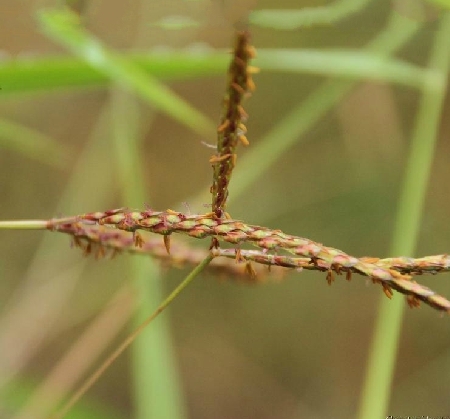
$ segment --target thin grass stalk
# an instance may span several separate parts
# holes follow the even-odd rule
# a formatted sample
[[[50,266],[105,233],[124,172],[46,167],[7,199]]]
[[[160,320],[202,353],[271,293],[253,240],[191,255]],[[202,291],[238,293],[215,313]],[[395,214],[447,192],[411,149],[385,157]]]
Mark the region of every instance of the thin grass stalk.
[[[131,317],[134,307],[135,295],[127,284],[116,292],[111,300],[106,304],[104,308],[89,325],[77,340],[53,366],[51,371],[26,400],[18,413],[9,419],[44,419],[56,407],[77,384],[91,366],[100,356],[104,349],[106,343],[110,343]]]
[[[135,414],[135,419],[144,419],[152,417],[167,417],[178,419],[185,417],[183,400],[180,381],[175,363],[170,333],[169,320],[165,315],[152,330],[143,331],[141,338],[135,342],[132,348],[132,367],[133,395]],[[111,116],[117,173],[120,181],[122,197],[124,201],[131,205],[137,205],[152,198],[145,191],[141,152],[139,113],[138,107],[133,98],[120,91],[113,91],[113,111]],[[156,306],[163,297],[163,293],[160,269],[152,259],[133,259],[129,261],[129,275],[133,278],[138,302],[134,323],[139,324],[147,317],[149,308]]]
[[[428,90],[424,89],[417,117],[410,151],[405,171],[405,176],[399,201],[391,247],[391,252],[395,254],[413,254],[417,245],[427,186],[429,181],[434,152],[445,94],[447,87],[444,81],[449,72],[450,58],[448,43],[450,36],[450,12],[442,16],[431,53],[429,68],[439,71],[443,77],[442,87],[438,90]],[[387,413],[389,401],[392,391],[392,382],[403,317],[403,306],[400,301],[395,301],[391,304],[387,305],[385,301],[380,301],[379,313],[374,332],[366,376],[359,409],[358,417],[364,419],[375,419],[383,416]]]
[[[211,253],[178,285],[150,316],[145,319],[117,348],[86,380],[80,387],[71,397],[50,419],[62,419],[67,413],[92,386],[114,361],[125,351],[156,317],[158,317],[178,296],[205,268],[211,261],[214,257]]]

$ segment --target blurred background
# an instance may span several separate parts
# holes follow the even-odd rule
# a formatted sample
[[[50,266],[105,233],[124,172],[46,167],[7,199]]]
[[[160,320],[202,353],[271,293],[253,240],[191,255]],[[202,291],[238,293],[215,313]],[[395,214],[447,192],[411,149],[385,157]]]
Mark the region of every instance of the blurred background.
[[[0,173],[1,219],[44,219],[124,206],[178,211],[207,212],[212,171],[208,158],[214,153],[201,142],[215,143],[214,125],[219,122],[229,50],[233,42],[233,23],[246,21],[251,11],[331,6],[328,1],[207,1],[115,1],[89,0],[74,2],[5,0],[0,6]],[[418,1],[348,1],[332,23],[282,30],[256,22],[250,25],[253,43],[261,52],[261,73],[254,77],[258,89],[246,103],[249,148],[239,147],[237,165],[231,184],[228,210],[234,218],[303,236],[358,256],[391,257],[390,248],[406,161],[417,126],[423,90],[418,82],[394,80],[388,67],[375,71],[354,67],[348,56],[331,56],[344,67],[279,69],[263,49],[369,52],[375,38],[388,50],[397,41],[385,32],[394,15],[410,33],[395,48],[395,57],[418,68],[426,68],[443,13],[435,4]],[[269,277],[255,286],[227,277],[204,272],[148,329],[148,336],[114,363],[67,417],[294,418],[348,418],[357,416],[379,301],[384,297],[380,288],[355,275],[350,283],[339,277],[329,288],[322,273],[292,271],[280,281]],[[41,418],[53,410],[131,329],[141,314],[149,313],[189,273],[189,267],[160,269],[144,257],[122,255],[111,260],[88,258],[70,247],[70,237],[39,231],[2,231],[0,243],[0,417]],[[442,415],[450,411],[450,321],[427,306],[405,311],[388,413],[394,415]],[[80,67],[90,59],[84,41],[45,20],[42,10],[59,10],[74,9],[84,33],[120,57],[158,53],[172,57],[154,74],[150,64],[143,68],[204,117],[198,124],[182,121],[152,102],[130,81],[105,71],[94,74]],[[439,120],[427,131],[438,138],[414,256],[446,253],[450,248],[449,212],[450,146],[449,102],[443,89]],[[419,282],[450,297],[449,274],[419,278]],[[185,71],[176,54],[200,57],[200,64]],[[53,60],[67,59],[67,80],[59,81]],[[273,159],[259,172],[257,149]],[[186,243],[206,248],[209,242],[191,240]],[[276,149],[287,137],[290,144]]]

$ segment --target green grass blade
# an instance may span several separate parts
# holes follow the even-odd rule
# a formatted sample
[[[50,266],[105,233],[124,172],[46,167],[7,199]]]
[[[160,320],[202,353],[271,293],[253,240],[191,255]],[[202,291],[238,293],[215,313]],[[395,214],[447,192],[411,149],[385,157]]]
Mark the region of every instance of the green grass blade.
[[[390,253],[394,255],[404,255],[413,256],[418,239],[426,191],[431,169],[441,114],[447,86],[443,83],[442,88],[436,91],[424,90],[416,122],[410,151],[406,167],[402,190],[398,206]],[[392,383],[404,309],[405,305],[403,299],[396,298],[393,302],[383,299],[380,303],[380,308],[375,330],[364,388],[362,393],[360,410],[358,416],[362,419],[373,419],[386,416]],[[429,67],[440,72],[444,76],[448,75],[450,68],[450,51],[448,47],[448,41],[450,37],[450,12],[442,16],[431,55]]]
[[[64,88],[99,87],[107,86],[111,82],[111,78],[104,72],[95,68],[85,61],[72,57],[27,58],[0,62],[0,76],[1,84],[0,99],[9,97],[14,94],[23,93],[47,92],[53,90]],[[228,55],[223,52],[207,51],[168,51],[145,54],[141,53],[133,53],[121,55],[124,61],[130,61],[134,66],[138,67],[148,75],[163,80],[186,79],[215,75],[222,75],[226,70],[229,59]]]
[[[339,0],[328,6],[307,8],[288,10],[273,10],[265,9],[252,12],[250,16],[250,22],[254,25],[258,26],[284,30],[290,30],[316,25],[330,24],[336,22],[357,12],[365,7],[371,0]]]
[[[281,50],[259,49],[255,64],[266,71],[295,72],[309,73],[327,76],[339,76],[349,78],[366,78],[416,86],[421,83],[426,72],[418,67],[396,60],[391,60],[366,52],[339,50]],[[0,78],[2,82],[1,97],[8,97],[12,94],[45,91],[62,88],[91,87],[104,87],[110,83],[110,77],[104,72],[93,67],[88,63],[72,57],[35,58],[33,59],[6,61],[0,64]],[[227,67],[229,57],[223,52],[170,51],[163,53],[140,54],[136,53],[120,55],[121,60],[130,62],[148,75],[164,80],[183,79],[223,74]]]
[[[32,380],[20,379],[21,380],[16,380],[1,392],[2,411],[6,416],[8,412],[15,412],[22,406],[23,406],[32,395],[35,389],[35,384],[30,381]],[[65,419],[125,419],[126,416],[117,411],[118,410],[106,404],[100,404],[88,399],[82,404],[81,403],[69,412],[67,414]],[[9,413],[8,417],[12,417],[13,415]]]
[[[425,79],[430,80],[436,80],[436,87],[440,87],[442,82],[440,75],[432,70],[426,70],[402,61],[385,57],[371,52],[344,50],[291,50],[287,49],[279,50],[264,50],[258,50],[258,56],[255,60],[255,65],[264,70],[287,72],[306,72],[311,74],[356,79],[366,79],[391,82],[421,88]]]
[[[143,419],[155,417],[181,419],[185,417],[181,385],[173,353],[168,316],[165,314],[133,343],[132,350],[132,366],[133,396],[136,419]],[[144,170],[142,164],[138,129],[139,121],[138,109],[132,98],[121,92],[117,91],[113,98],[113,112],[111,117],[116,160],[116,167],[121,184],[121,191],[126,205],[141,207],[150,198],[146,190],[144,182]],[[148,316],[151,310],[158,305],[163,298],[164,293],[162,288],[161,275],[156,262],[150,258],[130,258],[130,276],[134,279],[137,294],[139,298],[139,305],[134,320],[136,326],[142,323]]]
[[[0,148],[6,148],[30,158],[59,169],[64,169],[69,161],[69,150],[52,138],[37,131],[5,119],[0,117]]]
[[[428,2],[432,3],[441,7],[443,7],[449,9],[450,9],[450,0],[428,0]]]
[[[206,117],[178,96],[170,89],[155,78],[148,75],[131,61],[109,49],[80,25],[77,15],[67,10],[65,11],[51,11],[41,12],[38,16],[42,30],[49,38],[63,45],[76,55],[83,59],[93,67],[100,71],[121,86],[131,89],[159,110],[165,113],[199,134],[209,137],[215,131],[214,124]]]

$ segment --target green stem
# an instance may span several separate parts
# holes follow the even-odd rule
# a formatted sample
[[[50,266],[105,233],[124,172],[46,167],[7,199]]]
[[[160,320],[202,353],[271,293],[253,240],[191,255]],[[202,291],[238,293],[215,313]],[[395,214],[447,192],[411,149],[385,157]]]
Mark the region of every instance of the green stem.
[[[28,230],[42,230],[47,228],[48,221],[44,220],[10,220],[6,221],[0,221],[0,229],[7,230],[5,229]]]
[[[133,400],[136,419],[152,417],[169,417],[175,419],[184,419],[185,413],[182,386],[178,372],[171,337],[169,319],[166,314],[152,329],[145,332],[132,348],[132,370]],[[123,200],[127,205],[138,206],[147,200],[152,200],[145,186],[141,146],[142,136],[139,131],[141,125],[138,105],[135,98],[115,88],[112,99],[113,104],[111,117],[112,137],[114,145],[117,171]],[[164,294],[161,273],[156,261],[151,258],[132,258],[129,262],[130,275],[133,279],[138,297],[137,308],[134,318],[134,324],[137,325],[148,316],[148,310],[160,302]]]
[[[66,403],[55,415],[51,416],[51,419],[62,419],[73,406],[90,388],[106,370],[132,343],[156,317],[164,311],[173,301],[206,267],[214,257],[212,254],[209,254],[169,295],[148,318],[137,327],[116,349],[85,381]]]
[[[438,129],[446,88],[444,82],[442,88],[438,90],[424,90],[420,106],[409,156],[407,162],[402,190],[398,206],[395,229],[393,235],[391,247],[391,254],[405,254],[412,255],[416,247],[425,199],[426,189],[429,180]],[[401,329],[404,303],[400,298],[390,302],[383,298],[380,304],[379,314],[375,328],[366,377],[362,394],[358,418],[368,419],[384,417],[387,411],[391,391],[393,374]],[[450,52],[448,48],[448,39],[450,39],[450,13],[446,13],[441,20],[429,64],[429,68],[440,71],[443,77],[448,74],[450,61]]]

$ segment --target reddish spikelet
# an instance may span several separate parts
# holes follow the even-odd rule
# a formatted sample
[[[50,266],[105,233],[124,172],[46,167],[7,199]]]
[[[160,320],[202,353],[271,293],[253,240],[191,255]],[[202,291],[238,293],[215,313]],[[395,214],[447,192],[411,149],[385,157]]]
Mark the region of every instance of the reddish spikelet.
[[[53,225],[49,230],[62,232],[72,236],[72,244],[76,247],[80,248],[86,256],[91,253],[85,249],[97,249],[96,258],[101,258],[106,257],[106,250],[111,248],[110,258],[112,258],[125,251],[125,252],[149,255],[162,261],[168,267],[182,267],[186,265],[198,265],[207,256],[208,251],[201,249],[188,247],[179,243],[173,243],[172,238],[170,242],[171,251],[173,250],[175,254],[168,255],[166,245],[158,238],[148,238],[140,241],[141,246],[135,246],[135,235],[129,233],[124,230],[120,230],[102,225],[97,225],[78,223],[66,224]],[[250,278],[247,272],[242,270],[241,264],[236,264],[234,260],[222,258],[216,259],[210,264],[208,269],[227,275],[231,278],[247,282]],[[257,276],[260,278],[266,277],[267,273],[263,265],[259,265],[257,270]],[[281,277],[284,271],[276,270],[277,275]]]

